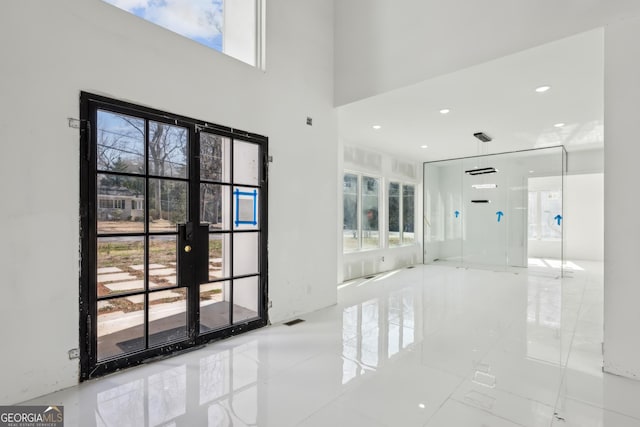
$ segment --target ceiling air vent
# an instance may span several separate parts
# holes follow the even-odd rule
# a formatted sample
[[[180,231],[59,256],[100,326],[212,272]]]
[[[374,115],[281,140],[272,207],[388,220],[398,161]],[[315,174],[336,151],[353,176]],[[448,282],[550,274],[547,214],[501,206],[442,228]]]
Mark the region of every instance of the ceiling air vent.
[[[485,142],[489,142],[493,139],[491,137],[486,134],[482,132],[477,132],[472,135],[481,141],[487,143]]]
[[[489,167],[485,168],[480,168],[476,169],[466,170],[465,173],[473,176],[475,175],[479,175],[496,173],[499,171],[498,170],[492,167]]]
[[[487,203],[491,203],[491,201],[486,199],[475,199],[470,201],[473,203],[482,203],[486,204]]]

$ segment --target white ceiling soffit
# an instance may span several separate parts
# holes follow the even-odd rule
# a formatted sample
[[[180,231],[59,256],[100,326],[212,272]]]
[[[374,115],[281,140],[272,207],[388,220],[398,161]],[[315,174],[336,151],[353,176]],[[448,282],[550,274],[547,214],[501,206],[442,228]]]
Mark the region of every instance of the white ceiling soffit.
[[[495,60],[350,104],[338,108],[340,138],[346,143],[369,147],[401,157],[422,161],[461,157],[485,153],[493,153],[563,145],[570,151],[602,148],[603,143],[604,29],[597,29]],[[484,148],[480,148],[478,140],[472,136],[477,132],[484,132],[494,139]],[[537,93],[534,89],[544,85],[552,86],[547,92]],[[450,109],[449,114],[440,114],[441,109]]]

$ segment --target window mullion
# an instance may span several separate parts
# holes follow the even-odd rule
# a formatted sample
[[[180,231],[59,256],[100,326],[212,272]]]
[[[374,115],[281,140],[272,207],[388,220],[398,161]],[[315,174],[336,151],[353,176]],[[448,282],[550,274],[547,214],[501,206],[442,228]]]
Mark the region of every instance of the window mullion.
[[[399,216],[398,222],[399,226],[400,241],[399,243],[401,247],[404,243],[404,209],[403,205],[404,201],[404,183],[399,183],[399,202],[398,206]]]
[[[362,226],[362,217],[361,213],[362,207],[362,196],[363,192],[361,187],[363,182],[361,174],[358,174],[358,178],[357,191],[358,192],[357,199],[357,218],[358,240],[358,250],[362,249],[362,241],[363,237]]]

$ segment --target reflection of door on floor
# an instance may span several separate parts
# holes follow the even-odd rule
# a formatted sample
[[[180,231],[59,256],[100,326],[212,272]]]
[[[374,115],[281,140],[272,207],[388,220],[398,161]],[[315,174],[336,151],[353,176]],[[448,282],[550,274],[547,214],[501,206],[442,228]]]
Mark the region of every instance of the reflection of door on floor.
[[[266,325],[266,175],[263,161],[267,153],[267,138],[84,93],[80,112],[84,123],[81,164],[82,243],[81,331],[85,341],[81,351],[82,378],[87,379],[157,356],[174,352],[208,341]]]

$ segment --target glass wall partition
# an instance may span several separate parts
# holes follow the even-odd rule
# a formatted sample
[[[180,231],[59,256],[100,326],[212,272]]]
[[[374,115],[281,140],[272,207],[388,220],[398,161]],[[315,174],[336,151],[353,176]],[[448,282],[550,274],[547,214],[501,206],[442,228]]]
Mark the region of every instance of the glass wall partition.
[[[566,154],[563,146],[424,163],[424,263],[438,262],[451,265],[498,270],[528,268],[552,274],[561,274],[563,255],[562,207]]]

